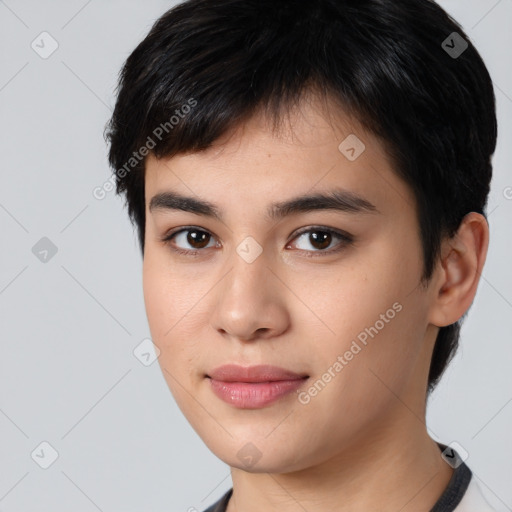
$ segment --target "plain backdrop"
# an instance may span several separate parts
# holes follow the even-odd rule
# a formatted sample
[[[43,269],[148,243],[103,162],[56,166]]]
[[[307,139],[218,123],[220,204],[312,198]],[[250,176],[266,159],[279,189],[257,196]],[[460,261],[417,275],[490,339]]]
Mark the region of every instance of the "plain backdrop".
[[[110,177],[102,131],[114,104],[114,90],[120,66],[157,18],[175,3],[158,0],[135,1],[63,0],[42,1],[0,0],[0,125],[1,155],[0,218],[1,240],[0,291],[0,512],[65,511],[202,511],[232,486],[228,466],[213,455],[181,415],[156,362],[146,367],[133,352],[149,334],[142,292],[142,261],[136,237],[121,199],[112,192],[98,201],[91,192]],[[437,439],[447,444],[456,441],[470,454],[467,462],[497,511],[512,510],[511,461],[512,403],[512,273],[511,269],[512,243],[512,141],[511,0],[445,0],[439,3],[460,22],[485,60],[495,85],[498,112],[499,134],[488,213],[491,233],[489,252],[475,301],[463,328],[461,348],[428,405],[428,427]]]

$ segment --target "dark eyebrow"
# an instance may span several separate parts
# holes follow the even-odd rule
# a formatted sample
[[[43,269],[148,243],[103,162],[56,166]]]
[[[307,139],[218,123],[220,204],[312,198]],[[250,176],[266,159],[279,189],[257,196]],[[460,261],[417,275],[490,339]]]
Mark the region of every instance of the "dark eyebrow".
[[[152,197],[149,204],[149,211],[151,212],[155,210],[180,210],[214,218],[222,222],[222,216],[218,208],[213,204],[207,201],[198,199],[192,197],[184,196],[176,192],[166,191],[165,192],[159,193]]]
[[[280,219],[288,215],[318,210],[335,210],[350,213],[380,213],[376,207],[372,203],[360,196],[352,192],[341,189],[335,189],[325,193],[319,193],[311,195],[305,195],[281,202],[275,203],[270,206],[267,213],[267,217],[273,220]]]
[[[273,203],[267,211],[267,218],[271,220],[278,220],[290,215],[318,210],[335,210],[350,213],[380,213],[376,207],[370,202],[357,194],[341,189],[336,189],[325,193],[318,193],[310,195],[304,195],[281,202]],[[223,222],[222,214],[217,206],[210,202],[192,197],[182,195],[176,192],[167,191],[157,194],[150,199],[149,211],[160,210],[180,210],[214,218]]]

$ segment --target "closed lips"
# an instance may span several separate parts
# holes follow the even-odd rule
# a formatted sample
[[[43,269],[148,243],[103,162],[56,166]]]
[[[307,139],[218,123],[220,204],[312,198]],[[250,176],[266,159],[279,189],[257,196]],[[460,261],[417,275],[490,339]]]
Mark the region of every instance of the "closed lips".
[[[232,364],[227,364],[216,368],[207,374],[206,377],[219,381],[228,382],[235,382],[258,383],[281,381],[299,380],[309,377],[306,373],[298,373],[279,367],[271,365],[261,365],[245,367],[240,365]]]

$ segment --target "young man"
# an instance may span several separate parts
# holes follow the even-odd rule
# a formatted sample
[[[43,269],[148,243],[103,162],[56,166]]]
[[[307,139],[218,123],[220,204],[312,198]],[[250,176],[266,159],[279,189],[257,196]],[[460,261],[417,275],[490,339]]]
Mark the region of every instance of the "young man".
[[[426,398],[440,378],[458,344],[460,322],[474,300],[490,237],[485,212],[497,133],[494,93],[487,69],[463,30],[436,3],[426,0],[188,0],[163,15],[125,63],[120,78],[117,102],[108,128],[109,160],[116,173],[117,193],[125,194],[130,218],[136,224],[143,257],[144,298],[150,328],[164,376],[182,412],[210,449],[232,469],[233,488],[207,510],[219,512],[323,511],[480,512],[492,510],[484,500],[459,447],[436,444],[425,427]]]

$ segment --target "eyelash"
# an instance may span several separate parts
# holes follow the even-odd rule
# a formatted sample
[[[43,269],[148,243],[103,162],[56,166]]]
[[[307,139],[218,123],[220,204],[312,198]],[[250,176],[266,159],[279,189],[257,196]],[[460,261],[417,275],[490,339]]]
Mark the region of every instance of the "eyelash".
[[[322,226],[314,226],[312,227],[304,228],[297,233],[292,240],[306,233],[313,232],[319,232],[328,233],[341,240],[341,241],[335,249],[311,251],[303,250],[299,250],[299,252],[309,253],[307,257],[313,257],[329,255],[339,252],[354,242],[354,238],[352,235]],[[205,249],[186,250],[172,246],[173,239],[182,232],[193,231],[197,231],[211,235],[207,230],[194,226],[186,226],[170,233],[169,233],[160,239],[165,245],[169,246],[172,251],[183,255],[195,257],[201,252]]]

